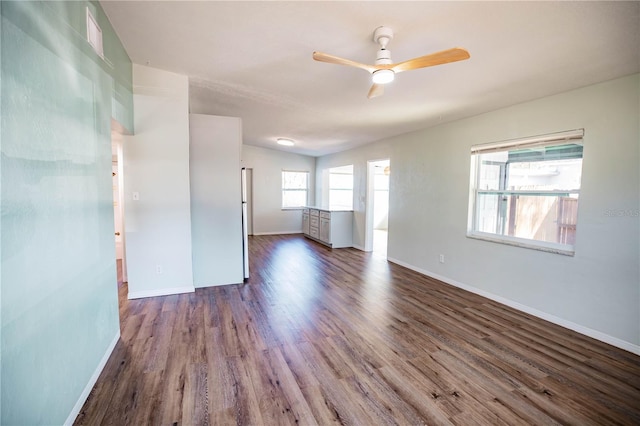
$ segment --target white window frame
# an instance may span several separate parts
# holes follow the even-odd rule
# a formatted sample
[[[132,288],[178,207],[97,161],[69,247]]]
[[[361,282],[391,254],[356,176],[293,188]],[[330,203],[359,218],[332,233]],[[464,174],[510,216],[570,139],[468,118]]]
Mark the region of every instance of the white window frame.
[[[522,190],[482,190],[477,187],[480,180],[480,154],[508,151],[527,148],[561,145],[573,143],[581,145],[585,129],[578,129],[569,131],[519,139],[471,146],[471,161],[469,207],[469,211],[467,231],[467,237],[477,239],[560,254],[571,256],[575,254],[574,245],[556,243],[484,232],[479,231],[477,222],[479,206],[477,202],[479,194],[524,195],[579,195],[580,188],[557,190],[536,190],[532,191]]]
[[[330,208],[339,210],[343,209],[348,210],[353,210],[353,197],[354,175],[354,168],[353,164],[348,164],[348,165],[336,167],[329,168],[328,192],[329,198],[329,204]],[[331,174],[340,175],[351,176],[351,188],[336,188],[331,186]],[[351,205],[338,205],[332,200],[331,193],[335,191],[342,191],[350,193],[350,197],[346,197],[351,200]],[[351,167],[351,173],[347,173],[332,171],[333,170],[340,169],[344,167]]]
[[[308,205],[309,193],[309,182],[310,172],[301,170],[289,170],[283,169],[281,175],[281,206],[282,210],[300,210]],[[284,175],[286,173],[298,173],[306,175],[306,188],[285,188]],[[287,192],[302,192],[303,190],[305,193],[305,203],[300,206],[284,206],[285,194]]]
[[[97,54],[102,58],[104,58],[103,39],[102,35],[102,31],[90,9],[86,7],[87,38],[88,43],[89,43]]]

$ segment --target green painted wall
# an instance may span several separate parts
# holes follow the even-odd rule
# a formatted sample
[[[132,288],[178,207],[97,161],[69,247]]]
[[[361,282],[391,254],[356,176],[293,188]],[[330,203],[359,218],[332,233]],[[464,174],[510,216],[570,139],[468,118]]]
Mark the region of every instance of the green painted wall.
[[[83,2],[17,2],[1,1],[1,109],[1,256],[0,285],[1,347],[1,424],[63,424],[119,331],[113,227],[110,132],[112,115],[127,129],[133,130],[131,74],[131,62],[98,3]],[[85,40],[87,6],[92,9],[103,31],[105,60],[96,55]]]
[[[2,372],[2,352],[1,350],[2,334],[1,320],[2,316],[2,295],[1,286],[2,266],[1,260],[2,256],[2,244],[0,243],[0,425],[2,422]],[[0,70],[0,152],[1,154],[2,144],[1,120],[2,114],[2,103],[1,101],[3,92],[2,91],[2,73]],[[3,20],[0,15],[0,69],[1,71],[2,55],[2,24]],[[2,199],[0,195],[0,242],[2,239],[2,222],[1,218],[2,208]],[[0,159],[0,193],[1,195],[2,181],[1,177],[2,173],[2,163]]]

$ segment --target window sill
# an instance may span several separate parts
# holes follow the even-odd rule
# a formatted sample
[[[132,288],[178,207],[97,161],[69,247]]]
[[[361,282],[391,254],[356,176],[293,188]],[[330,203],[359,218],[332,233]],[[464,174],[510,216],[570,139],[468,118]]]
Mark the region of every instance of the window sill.
[[[522,248],[530,249],[568,256],[575,256],[575,249],[571,246],[559,244],[529,240],[511,237],[499,236],[492,234],[477,232],[467,232],[467,238],[469,238],[496,243],[514,246]]]

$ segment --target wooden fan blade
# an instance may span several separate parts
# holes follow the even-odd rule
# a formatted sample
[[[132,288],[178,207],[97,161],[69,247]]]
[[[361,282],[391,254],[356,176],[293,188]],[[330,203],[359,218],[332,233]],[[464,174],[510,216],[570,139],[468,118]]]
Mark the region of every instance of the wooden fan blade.
[[[374,83],[370,89],[368,94],[367,96],[369,99],[380,96],[384,94],[384,85],[380,84],[376,84]]]
[[[389,66],[396,73],[404,71],[416,69],[438,65],[469,59],[470,55],[468,51],[462,48],[453,48],[451,49],[445,50],[431,54],[412,59]]]
[[[313,52],[313,59],[317,61],[335,64],[350,66],[363,69],[371,73],[377,69],[375,66],[371,65],[364,64],[346,59],[320,52]]]

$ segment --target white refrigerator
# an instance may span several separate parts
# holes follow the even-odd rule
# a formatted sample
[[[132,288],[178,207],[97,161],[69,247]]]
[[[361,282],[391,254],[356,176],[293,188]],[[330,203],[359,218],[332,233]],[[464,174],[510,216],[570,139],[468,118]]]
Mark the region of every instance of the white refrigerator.
[[[247,190],[247,173],[246,168],[242,168],[241,173],[242,202],[242,222],[243,244],[243,256],[244,280],[246,281],[249,277],[249,265],[248,242],[248,217]]]

